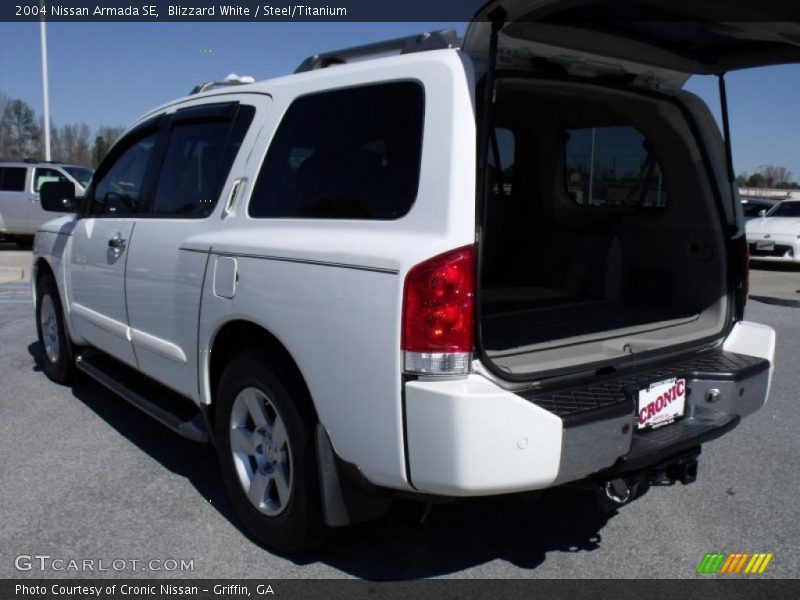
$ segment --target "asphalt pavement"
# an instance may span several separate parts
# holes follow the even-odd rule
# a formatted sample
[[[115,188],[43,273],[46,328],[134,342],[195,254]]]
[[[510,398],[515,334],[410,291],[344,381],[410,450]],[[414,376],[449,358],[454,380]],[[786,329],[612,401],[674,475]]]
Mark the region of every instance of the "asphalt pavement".
[[[15,283],[28,281],[30,277],[31,252],[19,249],[17,245],[12,243],[5,242],[0,238],[0,284],[5,283]]]
[[[697,481],[689,486],[655,487],[629,505],[610,513],[600,511],[591,493],[563,488],[541,494],[466,500],[433,508],[423,526],[416,506],[400,505],[385,519],[339,531],[327,546],[300,560],[276,556],[245,536],[224,495],[213,448],[183,440],[92,381],[84,380],[70,388],[49,382],[37,365],[41,351],[37,342],[28,285],[4,282],[0,290],[0,577],[188,577],[297,578],[352,577],[372,579],[402,579],[426,577],[493,578],[621,578],[692,578],[705,552],[770,552],[775,555],[762,577],[797,577],[800,572],[800,520],[798,516],[800,429],[800,311],[790,302],[749,301],[746,318],[773,326],[778,332],[777,361],[770,400],[764,409],[743,421],[735,431],[704,447]],[[785,301],[800,287],[800,271],[768,271],[764,279],[787,280]],[[751,292],[759,298],[777,298],[765,283]]]

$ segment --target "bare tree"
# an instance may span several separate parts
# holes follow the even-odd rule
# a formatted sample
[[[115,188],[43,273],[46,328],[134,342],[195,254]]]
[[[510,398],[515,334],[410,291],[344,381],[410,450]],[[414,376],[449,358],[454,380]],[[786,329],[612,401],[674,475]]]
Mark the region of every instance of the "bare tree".
[[[51,121],[50,132],[51,130],[51,155],[54,161],[61,161],[65,155],[65,149],[62,137],[61,132]]]
[[[784,187],[790,184],[792,179],[792,173],[786,168],[782,166],[770,165],[763,165],[758,168],[758,171],[762,176],[765,183],[765,187],[775,188],[776,187]]]
[[[90,167],[93,163],[92,158],[91,135],[91,130],[87,124],[82,123],[80,124],[66,124],[61,127],[60,136],[63,152],[60,160],[70,163]]]
[[[749,174],[745,171],[741,171],[736,177],[735,182],[738,187],[746,187],[748,184]]]
[[[755,188],[759,188],[766,187],[764,178],[759,172],[755,172],[747,177],[747,187]]]
[[[121,135],[125,131],[123,127],[102,126],[98,128],[93,149],[93,167],[96,168],[114,143]]]
[[[93,165],[91,141],[92,137],[90,127],[85,123],[81,123],[76,126],[76,143],[73,152],[72,162],[78,165],[90,167]]]
[[[102,136],[109,149],[110,149],[113,145],[121,136],[125,129],[123,126],[104,126],[106,125],[98,127],[97,131],[97,135]]]
[[[0,91],[0,157],[17,159],[31,157],[41,158],[45,155],[43,137],[44,123],[41,117],[37,117],[32,108],[22,100],[11,99],[4,93]],[[92,129],[85,123],[65,124],[58,128],[51,120],[50,128],[51,136],[51,153],[53,160],[91,167],[95,167],[108,150],[124,131],[124,127],[103,125],[98,127],[93,135]]]
[[[37,153],[40,130],[37,125],[34,110],[22,100],[16,99],[7,103],[0,119],[0,135],[3,140],[3,146],[0,153],[10,158],[22,158],[29,157]]]
[[[7,106],[10,102],[10,98],[4,93],[0,91],[0,120],[1,120]],[[5,146],[4,126],[3,128],[1,123],[0,126],[0,157],[7,156],[7,152]]]

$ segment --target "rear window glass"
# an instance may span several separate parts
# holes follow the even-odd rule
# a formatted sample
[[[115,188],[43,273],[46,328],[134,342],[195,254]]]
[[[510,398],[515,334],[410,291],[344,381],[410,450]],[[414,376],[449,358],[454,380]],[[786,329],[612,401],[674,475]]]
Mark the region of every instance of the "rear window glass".
[[[572,129],[566,130],[565,174],[567,191],[575,203],[584,206],[611,207],[662,207],[667,205],[667,193],[659,166],[647,140],[641,132],[632,126],[613,126]]]
[[[274,137],[257,180],[249,206],[249,216],[259,218],[311,218],[389,220],[400,218],[410,210],[418,191],[423,128],[424,101],[422,85],[412,82],[394,82],[314,94],[299,98],[289,107]]]
[[[26,170],[25,168],[10,167],[0,168],[0,191],[24,191],[25,186]]]

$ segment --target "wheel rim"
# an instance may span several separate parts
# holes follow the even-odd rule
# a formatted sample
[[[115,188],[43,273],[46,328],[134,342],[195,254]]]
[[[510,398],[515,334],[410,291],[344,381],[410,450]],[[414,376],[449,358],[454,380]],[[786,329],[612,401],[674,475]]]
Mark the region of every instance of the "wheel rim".
[[[56,363],[59,358],[59,334],[55,306],[51,297],[49,294],[44,294],[41,300],[40,317],[40,326],[43,346],[48,360],[52,363]]]
[[[272,401],[261,389],[249,387],[239,392],[234,401],[231,414],[230,433],[230,442],[232,457],[240,483],[246,495],[255,508],[269,516],[275,516],[284,511],[290,500],[292,492],[293,472],[291,457],[291,448],[285,424]]]

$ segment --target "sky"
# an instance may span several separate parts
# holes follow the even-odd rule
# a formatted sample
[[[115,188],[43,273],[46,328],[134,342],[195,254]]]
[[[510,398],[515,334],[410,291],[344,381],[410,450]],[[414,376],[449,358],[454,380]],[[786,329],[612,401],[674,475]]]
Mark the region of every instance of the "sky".
[[[227,74],[252,75],[258,80],[291,73],[306,56],[319,52],[452,26],[463,36],[464,23],[294,23],[49,23],[47,27],[51,119],[55,125],[83,121],[94,127],[101,125],[127,125],[149,109],[187,93],[195,84],[224,78]],[[743,71],[727,75],[735,170],[752,172],[764,163],[787,167],[800,182],[800,64]],[[4,23],[0,23],[0,90],[12,98],[24,99],[41,115],[43,103],[38,23]],[[687,88],[703,97],[719,120],[719,102],[715,77],[695,78],[689,80]]]

